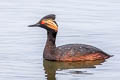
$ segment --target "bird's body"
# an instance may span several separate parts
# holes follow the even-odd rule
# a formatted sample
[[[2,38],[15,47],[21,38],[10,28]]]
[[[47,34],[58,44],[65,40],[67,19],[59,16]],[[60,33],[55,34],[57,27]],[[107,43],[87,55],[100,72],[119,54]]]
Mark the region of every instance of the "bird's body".
[[[64,45],[56,48],[55,52],[57,55],[57,52],[60,56],[58,60],[63,61],[82,61],[93,60],[104,59],[108,58],[108,55],[101,50],[92,46],[83,44],[67,44],[69,45]]]
[[[35,26],[39,26],[46,29],[47,31],[47,41],[44,49],[43,56],[44,58],[48,60],[59,61],[82,61],[95,60],[106,59],[110,57],[111,56],[107,54],[101,50],[95,47],[89,45],[83,44],[69,44],[56,47],[56,42],[55,44],[56,38],[58,27],[57,23],[53,20],[55,20],[55,15],[53,14],[50,15],[48,15],[42,18],[41,21],[34,25],[30,25],[30,27]]]

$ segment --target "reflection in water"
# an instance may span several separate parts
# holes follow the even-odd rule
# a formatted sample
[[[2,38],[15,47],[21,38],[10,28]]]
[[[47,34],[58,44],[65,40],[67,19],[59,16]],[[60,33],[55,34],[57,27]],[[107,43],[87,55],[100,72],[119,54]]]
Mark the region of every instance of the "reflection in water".
[[[88,68],[96,68],[96,65],[99,65],[105,61],[105,60],[90,61],[86,61],[76,62],[58,62],[52,61],[44,60],[43,64],[45,71],[45,75],[46,73],[47,80],[56,80],[55,75],[56,75],[56,71],[59,70],[72,69]],[[83,74],[86,72],[80,71],[73,71],[69,73],[73,74]]]

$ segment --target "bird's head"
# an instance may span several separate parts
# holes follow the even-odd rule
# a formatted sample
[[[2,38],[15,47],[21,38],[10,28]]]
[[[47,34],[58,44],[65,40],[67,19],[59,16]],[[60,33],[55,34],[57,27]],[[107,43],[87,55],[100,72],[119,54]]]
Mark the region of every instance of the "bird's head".
[[[40,20],[40,21],[35,24],[31,25],[28,26],[31,27],[41,27],[49,31],[53,31],[57,32],[58,30],[58,26],[55,20],[56,16],[54,14],[50,14],[48,15],[47,15]]]

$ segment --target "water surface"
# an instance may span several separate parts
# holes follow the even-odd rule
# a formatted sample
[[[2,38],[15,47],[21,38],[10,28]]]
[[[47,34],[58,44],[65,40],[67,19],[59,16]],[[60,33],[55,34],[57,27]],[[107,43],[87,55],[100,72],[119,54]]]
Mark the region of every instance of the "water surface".
[[[120,5],[120,1],[118,0],[0,0],[0,80],[56,80],[89,80],[111,80],[116,79],[114,80],[119,80],[120,76],[120,40]],[[59,26],[59,30],[57,38],[57,43],[56,41],[57,46],[70,43],[80,43],[89,44],[97,47],[112,55],[114,55],[115,56],[105,61],[85,62],[74,62],[76,63],[68,62],[67,63],[61,62],[53,62],[44,60],[42,56],[43,55],[43,51],[46,40],[46,31],[40,28],[32,28],[26,27],[30,24],[33,24],[40,20],[45,15],[53,13],[57,15],[57,17],[56,21],[57,21]]]

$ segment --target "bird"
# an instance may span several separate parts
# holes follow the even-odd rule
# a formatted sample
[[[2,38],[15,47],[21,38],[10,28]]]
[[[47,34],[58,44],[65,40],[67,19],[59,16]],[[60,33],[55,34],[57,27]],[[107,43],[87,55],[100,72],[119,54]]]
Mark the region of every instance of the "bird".
[[[88,61],[103,60],[107,59],[111,57],[112,56],[108,54],[100,49],[90,45],[84,44],[68,44],[56,47],[56,38],[58,31],[58,25],[56,21],[55,22],[56,16],[55,14],[49,14],[45,16],[38,22],[35,24],[27,26],[30,27],[39,27],[44,28],[47,32],[47,39],[45,47],[43,53],[43,58],[50,61],[62,61],[66,62],[79,61]]]

